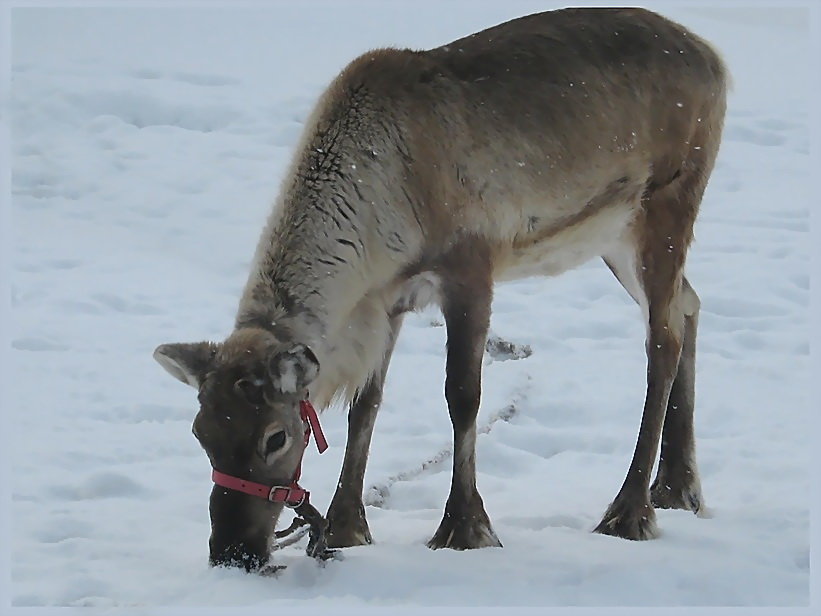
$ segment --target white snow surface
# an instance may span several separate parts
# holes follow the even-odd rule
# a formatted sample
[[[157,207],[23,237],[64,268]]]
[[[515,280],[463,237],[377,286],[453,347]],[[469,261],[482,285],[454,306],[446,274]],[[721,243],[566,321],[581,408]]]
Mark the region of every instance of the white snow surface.
[[[492,334],[533,351],[509,361],[487,355],[477,451],[479,489],[504,548],[457,552],[424,547],[440,521],[450,482],[451,429],[443,394],[445,333],[437,310],[408,317],[391,366],[366,476],[366,510],[376,544],[345,550],[345,560],[320,567],[304,555],[305,540],[275,555],[287,568],[277,579],[207,567],[209,463],[190,431],[197,404],[194,390],[170,378],[150,356],[160,342],[221,340],[229,333],[257,239],[308,112],[328,81],[354,56],[376,46],[432,47],[517,16],[561,6],[542,1],[367,2],[352,0],[223,7],[17,8],[12,10],[11,221],[12,346],[8,421],[11,488],[11,601],[14,606],[241,606],[319,610],[398,606],[807,606],[809,601],[811,450],[809,319],[811,164],[811,41],[808,9],[650,4],[712,42],[723,53],[734,78],[721,154],[704,200],[686,271],[702,300],[698,346],[696,431],[698,457],[709,520],[683,511],[658,510],[659,539],[635,543],[590,532],[621,485],[633,451],[645,392],[644,328],[639,310],[599,259],[555,279],[529,279],[496,287]],[[323,455],[307,451],[302,482],[323,512],[335,488],[345,443],[346,409],[332,407],[321,416],[331,449]]]

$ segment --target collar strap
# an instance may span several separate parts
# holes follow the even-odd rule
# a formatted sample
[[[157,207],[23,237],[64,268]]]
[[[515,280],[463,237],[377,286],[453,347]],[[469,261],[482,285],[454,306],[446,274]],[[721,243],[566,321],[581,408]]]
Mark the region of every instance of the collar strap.
[[[238,478],[212,469],[212,480],[216,485],[261,498],[273,502],[281,502],[290,507],[296,507],[308,500],[309,492],[300,487],[295,480],[288,486],[270,486]]]
[[[246,480],[212,469],[212,480],[216,485],[261,498],[273,502],[281,502],[290,507],[297,507],[308,502],[309,492],[297,484],[301,474],[302,457],[300,461],[289,486],[274,485],[270,486]],[[320,454],[327,450],[328,444],[322,431],[316,410],[308,400],[301,400],[300,405],[300,417],[306,424],[304,435],[304,444],[306,448],[313,432],[317,448]]]
[[[300,401],[300,416],[307,424],[305,432],[305,446],[309,442],[311,433],[313,432],[318,452],[321,454],[328,449],[328,444],[321,427],[317,412],[311,403],[307,399]]]

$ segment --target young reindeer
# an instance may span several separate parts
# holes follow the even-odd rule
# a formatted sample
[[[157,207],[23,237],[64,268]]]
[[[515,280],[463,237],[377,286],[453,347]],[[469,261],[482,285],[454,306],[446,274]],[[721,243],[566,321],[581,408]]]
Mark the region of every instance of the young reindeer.
[[[704,506],[694,452],[693,416],[695,345],[700,300],[682,273],[697,211],[718,151],[725,109],[726,72],[721,60],[707,43],[681,26],[647,10],[632,9],[566,9],[523,17],[428,51],[379,49],[358,57],[331,83],[314,109],[261,240],[231,335],[223,343],[164,344],[153,355],[174,377],[199,389],[200,408],[192,428],[216,470],[265,486],[291,482],[305,449],[299,401],[310,399],[321,411],[337,398],[349,402],[348,437],[340,479],[327,515],[329,545],[340,547],[372,543],[362,501],[363,477],[389,359],[405,313],[435,302],[442,308],[447,327],[446,398],[454,433],[453,479],[441,523],[428,544],[432,548],[466,549],[500,545],[476,486],[475,449],[482,363],[495,281],[560,273],[600,256],[640,307],[647,327],[647,390],[637,445],[626,478],[595,531],[638,541],[656,536],[654,506],[701,511]],[[257,568],[267,562],[275,524],[284,504],[216,485],[211,496],[211,563]],[[660,442],[661,454],[655,483],[649,481]]]

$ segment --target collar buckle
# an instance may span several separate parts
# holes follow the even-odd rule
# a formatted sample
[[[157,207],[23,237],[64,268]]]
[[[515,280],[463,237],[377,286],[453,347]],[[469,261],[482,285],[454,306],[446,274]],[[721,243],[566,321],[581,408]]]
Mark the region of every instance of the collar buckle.
[[[266,499],[271,502],[281,502],[286,506],[290,508],[295,508],[300,506],[308,500],[308,491],[295,484],[290,486],[272,486]]]

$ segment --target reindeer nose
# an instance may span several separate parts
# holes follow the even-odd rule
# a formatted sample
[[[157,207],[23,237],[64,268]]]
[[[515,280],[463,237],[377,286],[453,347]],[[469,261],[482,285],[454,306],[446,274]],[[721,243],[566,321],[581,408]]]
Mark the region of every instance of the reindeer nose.
[[[256,553],[243,543],[234,544],[215,549],[212,542],[209,558],[209,565],[213,567],[233,567],[245,569],[246,573],[258,570],[268,563],[269,555]]]

